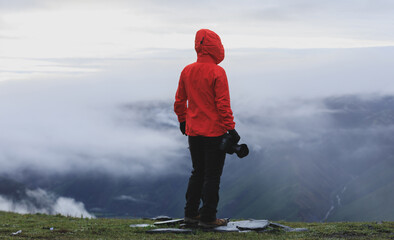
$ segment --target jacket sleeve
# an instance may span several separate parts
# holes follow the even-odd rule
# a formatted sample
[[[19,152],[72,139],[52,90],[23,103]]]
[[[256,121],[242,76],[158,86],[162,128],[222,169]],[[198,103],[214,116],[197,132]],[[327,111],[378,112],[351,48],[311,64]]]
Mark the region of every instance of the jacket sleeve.
[[[230,99],[228,83],[227,78],[225,71],[222,69],[221,70],[217,77],[215,81],[215,88],[214,86],[215,94],[215,103],[219,114],[227,131],[229,130],[233,130],[235,128],[235,124],[232,109],[231,111]]]
[[[181,75],[179,81],[178,88],[175,96],[174,111],[178,117],[178,121],[181,122],[182,122],[186,121],[187,101],[187,96],[183,78],[181,73]]]

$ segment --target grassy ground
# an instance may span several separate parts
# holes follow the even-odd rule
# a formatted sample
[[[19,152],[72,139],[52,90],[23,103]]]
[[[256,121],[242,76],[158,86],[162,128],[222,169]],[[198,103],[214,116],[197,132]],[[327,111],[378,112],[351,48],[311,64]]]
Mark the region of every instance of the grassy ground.
[[[134,219],[87,219],[66,217],[58,215],[54,216],[39,214],[30,215],[30,214],[23,215],[12,213],[0,212],[0,239],[394,239],[394,222],[373,223],[369,222],[312,223],[290,222],[278,222],[291,227],[305,227],[311,230],[307,232],[286,232],[278,230],[262,233],[251,232],[247,233],[222,233],[204,232],[199,230],[192,234],[148,234],[144,232],[151,228],[132,228],[128,226],[131,224],[146,223],[154,223],[150,220]],[[12,233],[16,232],[22,229],[22,233],[12,236]]]

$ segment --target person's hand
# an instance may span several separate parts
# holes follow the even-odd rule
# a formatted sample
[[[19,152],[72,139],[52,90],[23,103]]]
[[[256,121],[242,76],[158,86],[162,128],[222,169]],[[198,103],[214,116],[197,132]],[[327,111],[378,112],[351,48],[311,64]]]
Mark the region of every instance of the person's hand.
[[[182,122],[180,124],[180,131],[181,131],[183,135],[187,136],[185,132],[186,125],[186,121]]]
[[[235,143],[238,143],[240,139],[240,137],[236,130],[234,129],[232,130],[227,131],[229,132],[229,133],[232,137]]]

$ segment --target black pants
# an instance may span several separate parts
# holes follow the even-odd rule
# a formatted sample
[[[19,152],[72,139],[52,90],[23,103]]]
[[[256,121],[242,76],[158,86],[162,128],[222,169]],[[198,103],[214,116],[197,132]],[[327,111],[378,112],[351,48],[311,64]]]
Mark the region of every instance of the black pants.
[[[220,180],[224,164],[226,153],[220,150],[219,146],[222,140],[222,136],[216,137],[190,136],[188,138],[193,168],[191,176],[189,180],[186,196],[185,217],[194,217],[200,214],[202,221],[208,222],[216,220],[217,207],[219,200],[219,190]],[[199,210],[200,203],[200,199],[202,199],[203,204]]]

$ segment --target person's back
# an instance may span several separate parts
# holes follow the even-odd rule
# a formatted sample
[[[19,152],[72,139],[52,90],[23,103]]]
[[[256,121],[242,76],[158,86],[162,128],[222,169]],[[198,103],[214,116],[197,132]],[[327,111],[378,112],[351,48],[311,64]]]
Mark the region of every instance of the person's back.
[[[210,30],[202,29],[196,33],[195,47],[198,57],[196,62],[185,67],[181,74],[179,85],[174,106],[179,122],[187,121],[186,130],[186,134],[190,136],[201,136],[212,137],[221,136],[229,130],[234,129],[235,124],[233,121],[233,117],[230,105],[230,99],[226,74],[223,68],[217,65],[224,59],[224,49],[218,35]],[[188,103],[186,116],[186,99]]]
[[[197,32],[195,40],[195,48],[198,57],[196,62],[185,67],[181,74],[177,91],[175,98],[174,109],[180,123],[180,128],[182,133],[189,136],[188,140],[192,160],[193,168],[192,174],[190,178],[186,195],[185,218],[185,223],[199,223],[199,225],[206,227],[213,227],[228,224],[224,219],[216,219],[216,215],[219,198],[219,191],[220,179],[224,164],[226,152],[219,148],[225,133],[229,132],[235,139],[239,140],[239,137],[234,128],[233,114],[230,105],[230,99],[227,78],[224,69],[217,65],[224,59],[224,48],[218,35],[212,31],[206,29],[202,29]],[[203,202],[203,206],[199,210],[200,198]]]

